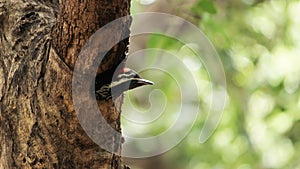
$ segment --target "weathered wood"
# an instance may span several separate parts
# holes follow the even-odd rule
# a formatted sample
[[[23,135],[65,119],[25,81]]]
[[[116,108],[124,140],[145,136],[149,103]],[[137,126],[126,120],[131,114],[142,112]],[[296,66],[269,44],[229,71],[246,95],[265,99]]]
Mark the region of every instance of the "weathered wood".
[[[112,154],[103,150],[88,137],[80,125],[72,101],[72,69],[82,46],[95,31],[107,23],[122,16],[129,15],[130,0],[91,0],[82,2],[74,0],[64,1],[59,1],[43,0],[0,0],[0,168],[110,168],[124,168],[120,156]],[[98,103],[104,116],[115,130],[120,131],[120,109],[122,98],[115,103],[105,102]],[[113,48],[105,58],[105,62],[101,66],[98,73],[113,67],[125,58],[128,42],[127,38]],[[115,34],[129,34],[130,19],[124,21],[124,31]],[[105,40],[112,38],[107,36]],[[116,145],[119,149],[122,145]]]

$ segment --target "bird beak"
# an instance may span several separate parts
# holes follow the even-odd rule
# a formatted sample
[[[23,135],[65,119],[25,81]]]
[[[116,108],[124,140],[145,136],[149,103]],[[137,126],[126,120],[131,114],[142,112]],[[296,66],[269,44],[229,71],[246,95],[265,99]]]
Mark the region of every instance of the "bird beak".
[[[151,80],[142,79],[138,79],[137,83],[141,85],[154,85],[154,82],[150,81]]]
[[[130,80],[129,89],[129,90],[132,89],[142,86],[147,85],[151,85],[155,84],[151,81],[145,79],[139,78],[134,78]]]

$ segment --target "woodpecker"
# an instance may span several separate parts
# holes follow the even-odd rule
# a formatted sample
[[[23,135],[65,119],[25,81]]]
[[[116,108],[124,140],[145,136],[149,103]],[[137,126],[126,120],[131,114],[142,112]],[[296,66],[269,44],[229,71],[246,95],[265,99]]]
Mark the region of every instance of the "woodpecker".
[[[135,71],[128,68],[123,69],[117,73],[115,77],[112,77],[114,74],[115,69],[109,70],[97,76],[96,75],[95,88],[96,99],[99,100],[109,100],[113,98],[117,98],[119,96],[124,92],[141,86],[148,85],[153,85],[154,83],[148,80],[141,78],[141,76],[136,72]]]

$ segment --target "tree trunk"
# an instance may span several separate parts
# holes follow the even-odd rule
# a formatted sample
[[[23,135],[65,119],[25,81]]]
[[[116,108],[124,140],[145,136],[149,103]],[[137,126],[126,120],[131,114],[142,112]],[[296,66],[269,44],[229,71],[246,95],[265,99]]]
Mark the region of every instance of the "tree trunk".
[[[58,1],[52,0],[0,0],[0,132],[0,167],[5,169],[14,168],[109,168],[117,169],[126,167],[121,162],[121,157],[104,150],[91,140],[82,128],[75,112],[72,100],[72,81],[73,69],[80,50],[88,39],[94,32],[107,23],[123,16],[129,15],[130,0],[91,0],[82,2],[78,0],[62,0]],[[122,60],[126,59],[125,54],[129,39],[125,39],[111,49],[105,57],[104,62],[99,65],[98,74],[118,65]],[[122,98],[116,102],[108,101],[97,102],[104,117],[114,129],[120,132],[120,106],[122,102]],[[130,18],[124,20],[122,32],[116,32],[116,37],[105,37],[101,40],[107,41],[111,38],[117,38],[122,34],[129,34]],[[120,151],[122,138],[116,137],[114,142],[110,143]],[[106,133],[101,130],[100,135],[105,139]]]

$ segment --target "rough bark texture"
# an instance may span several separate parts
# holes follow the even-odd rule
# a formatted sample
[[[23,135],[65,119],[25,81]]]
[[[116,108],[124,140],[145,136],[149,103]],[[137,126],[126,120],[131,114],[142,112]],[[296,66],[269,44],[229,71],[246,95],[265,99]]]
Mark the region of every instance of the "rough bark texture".
[[[78,0],[61,1],[41,0],[0,0],[0,168],[105,168],[127,168],[121,164],[121,158],[102,149],[87,136],[80,125],[72,103],[72,70],[81,47],[94,32],[106,23],[115,19],[129,14],[130,0],[91,0],[82,2]],[[125,39],[113,48],[105,58],[98,71],[100,73],[120,63],[124,59],[129,39]],[[113,128],[120,131],[120,107],[122,99],[115,103],[105,102],[98,103],[103,114]],[[116,35],[123,34],[129,34],[130,19],[124,21],[124,32],[117,32]],[[120,139],[115,146],[121,148]],[[102,133],[104,138],[106,133]],[[105,40],[112,38],[106,37]]]

